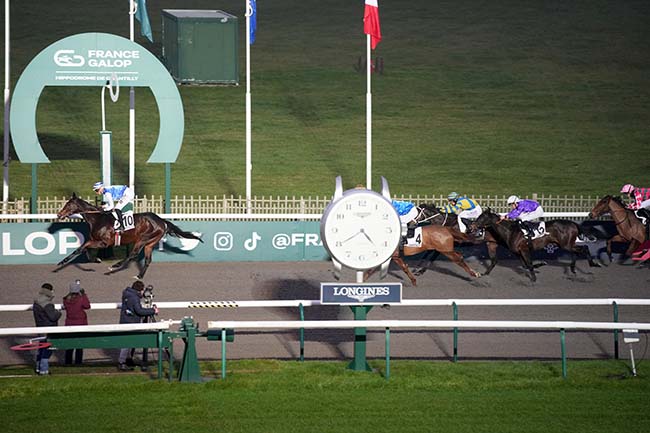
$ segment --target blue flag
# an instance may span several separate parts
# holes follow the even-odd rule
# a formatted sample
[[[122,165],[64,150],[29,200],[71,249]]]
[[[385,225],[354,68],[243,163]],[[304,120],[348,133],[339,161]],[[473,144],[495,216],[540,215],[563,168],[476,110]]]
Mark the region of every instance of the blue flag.
[[[151,27],[147,11],[146,4],[146,0],[137,0],[137,9],[135,14],[135,18],[141,23],[141,35],[144,36],[150,40],[150,42],[153,42]]]
[[[255,41],[256,27],[256,0],[249,0],[250,10],[250,42],[251,46]]]

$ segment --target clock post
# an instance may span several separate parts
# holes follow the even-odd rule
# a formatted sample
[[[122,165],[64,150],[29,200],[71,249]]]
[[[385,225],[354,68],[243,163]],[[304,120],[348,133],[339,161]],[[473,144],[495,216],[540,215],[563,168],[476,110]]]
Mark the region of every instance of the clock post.
[[[363,283],[365,270],[381,267],[380,278],[386,277],[391,258],[398,248],[402,236],[406,230],[406,226],[400,222],[399,216],[392,204],[386,179],[382,177],[382,194],[363,188],[357,188],[343,191],[341,177],[337,176],[334,199],[326,208],[321,219],[320,228],[323,245],[329,253],[333,264],[335,277],[339,280],[343,266],[356,271],[356,283],[350,283],[343,287],[344,291],[351,294],[348,300],[338,304],[349,305],[353,312],[355,320],[364,321],[373,305],[391,303],[370,300],[374,295],[385,289],[384,285],[375,285]],[[354,350],[354,359],[349,365],[350,369],[357,371],[371,371],[366,359],[366,344],[367,336],[365,327],[356,327],[355,331]],[[321,301],[323,301],[323,286],[328,283],[321,283]],[[401,284],[397,284],[399,288],[399,299],[401,302]]]

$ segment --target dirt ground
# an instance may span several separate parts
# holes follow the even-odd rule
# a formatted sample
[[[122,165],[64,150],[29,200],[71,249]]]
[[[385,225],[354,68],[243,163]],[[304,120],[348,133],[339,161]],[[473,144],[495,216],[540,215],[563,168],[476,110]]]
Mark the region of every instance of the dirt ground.
[[[386,281],[403,282],[403,299],[501,298],[648,298],[650,271],[647,267],[614,264],[600,268],[589,268],[585,260],[579,261],[577,275],[569,273],[566,259],[552,262],[538,269],[537,282],[531,283],[515,259],[502,260],[489,276],[472,279],[460,268],[445,260],[435,261],[414,287],[397,267],[392,266]],[[195,301],[319,299],[320,282],[334,282],[331,262],[266,262],[240,263],[152,263],[144,282],[154,286],[155,301]],[[57,304],[67,292],[68,284],[78,277],[92,302],[120,302],[120,292],[134,281],[135,266],[109,276],[104,274],[108,263],[71,265],[55,274],[51,265],[0,266],[0,304],[31,304],[42,282],[50,282],[55,286]],[[559,332],[461,331],[459,338],[460,359],[557,359],[561,356]],[[612,321],[612,306],[511,307],[463,307],[459,310],[459,319],[508,320],[563,320]],[[227,348],[229,359],[248,358],[296,359],[299,355],[298,331],[241,331]],[[396,359],[448,359],[453,355],[452,331],[401,330],[391,332],[391,356]],[[180,319],[184,316],[193,316],[203,331],[208,320],[299,320],[298,308],[222,308],[203,310],[170,309],[161,311],[158,319]],[[305,359],[345,359],[353,356],[353,330],[306,330]],[[612,332],[572,332],[567,334],[568,358],[610,358],[614,352]],[[452,319],[451,307],[415,307],[393,306],[389,308],[374,307],[368,314],[368,319]],[[27,352],[13,352],[8,347],[26,341],[25,337],[0,339],[0,365],[29,363],[32,355]],[[349,307],[321,306],[306,308],[306,320],[353,319]],[[31,312],[0,312],[0,327],[34,326]],[[649,322],[650,307],[620,306],[620,322]],[[368,357],[384,357],[384,331],[368,331]],[[91,310],[88,317],[91,324],[117,323],[119,316],[118,310]],[[199,339],[197,349],[200,359],[219,359],[220,344]],[[90,362],[114,362],[119,350],[87,350],[84,358]],[[648,357],[646,333],[635,349],[635,358]],[[469,265],[482,273],[487,266],[481,259],[468,258]],[[621,358],[627,358],[630,350],[620,341]],[[350,271],[343,274],[343,280],[355,281],[354,273]],[[174,353],[182,354],[182,342],[178,342]],[[55,354],[52,362],[62,359],[62,354]]]

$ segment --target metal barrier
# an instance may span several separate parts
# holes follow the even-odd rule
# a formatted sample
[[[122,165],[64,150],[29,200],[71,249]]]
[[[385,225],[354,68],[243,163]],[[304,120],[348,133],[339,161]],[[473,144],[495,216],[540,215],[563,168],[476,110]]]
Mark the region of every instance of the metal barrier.
[[[547,321],[450,321],[394,320],[367,320],[363,322],[363,328],[384,328],[386,334],[385,357],[386,361],[385,376],[388,381],[390,374],[390,328],[418,328],[441,329],[457,328],[478,329],[506,329],[517,330],[536,329],[559,330],[560,334],[562,359],[562,377],[567,378],[567,368],[565,334],[565,330],[615,330],[622,331],[623,329],[650,330],[650,323],[621,323],[599,322]],[[359,328],[360,321],[349,320],[339,321],[325,320],[321,321],[208,321],[208,331],[222,331],[222,369],[221,374],[223,380],[226,376],[226,349],[225,338],[228,329],[328,329]]]
[[[393,306],[451,306],[453,320],[459,320],[459,306],[612,306],[612,319],[615,324],[619,321],[619,306],[631,305],[642,306],[650,306],[650,299],[610,298],[570,298],[566,299],[403,299],[401,303]],[[159,309],[203,309],[226,308],[268,308],[295,307],[299,309],[300,320],[304,320],[304,307],[324,305],[318,300],[267,300],[233,301],[194,301],[156,302]],[[14,305],[0,305],[0,312],[15,312],[31,310],[33,304],[18,304]],[[90,308],[95,310],[110,309],[117,309],[121,308],[121,303],[92,303]],[[455,363],[458,359],[458,328],[453,328],[453,359]],[[613,329],[614,358],[619,360],[619,329]],[[304,361],[304,328],[300,333],[300,361]],[[55,304],[55,309],[61,309],[62,304]]]

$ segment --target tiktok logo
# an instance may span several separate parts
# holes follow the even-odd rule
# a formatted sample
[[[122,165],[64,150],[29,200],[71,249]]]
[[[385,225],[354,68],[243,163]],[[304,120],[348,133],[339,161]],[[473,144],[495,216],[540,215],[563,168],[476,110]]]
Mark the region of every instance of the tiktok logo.
[[[244,248],[249,251],[251,251],[255,250],[257,246],[257,242],[263,238],[256,232],[253,232],[251,238],[247,239],[244,243]]]

